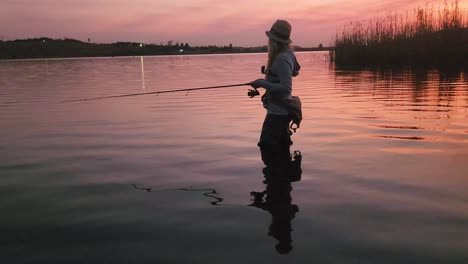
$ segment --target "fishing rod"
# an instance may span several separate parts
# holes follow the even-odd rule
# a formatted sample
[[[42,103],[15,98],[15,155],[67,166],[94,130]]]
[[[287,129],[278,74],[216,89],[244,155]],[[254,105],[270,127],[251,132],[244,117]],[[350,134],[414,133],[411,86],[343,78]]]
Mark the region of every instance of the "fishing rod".
[[[126,94],[119,95],[105,96],[91,98],[87,98],[68,100],[62,101],[62,103],[75,102],[84,101],[88,101],[104,99],[115,98],[126,97],[143,95],[156,94],[170,93],[181,92],[188,92],[197,90],[201,90],[216,89],[232,87],[243,86],[250,86],[252,82],[247,82],[249,83],[235,84],[227,85],[215,86],[203,87],[195,88],[181,89],[171,90],[167,90],[151,92],[140,93]],[[253,90],[252,89],[248,91],[248,96],[253,97],[256,95],[260,95],[259,94],[257,90]]]

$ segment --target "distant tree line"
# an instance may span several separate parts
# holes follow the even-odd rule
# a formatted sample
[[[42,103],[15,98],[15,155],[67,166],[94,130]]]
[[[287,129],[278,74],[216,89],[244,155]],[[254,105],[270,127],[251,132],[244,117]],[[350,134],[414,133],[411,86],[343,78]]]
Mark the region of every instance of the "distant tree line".
[[[73,39],[55,39],[42,37],[44,38],[21,39],[10,41],[0,41],[0,59],[50,58],[80,57],[115,56],[132,56],[155,55],[205,54],[230,53],[246,53],[267,52],[267,46],[249,47],[236,47],[231,44],[227,46],[218,46],[214,45],[193,47],[186,43],[175,42],[171,40],[164,44],[149,44],[133,42],[119,42],[107,44],[90,43],[90,39],[86,42]],[[330,48],[309,48],[295,47],[296,51],[317,50],[326,50]]]

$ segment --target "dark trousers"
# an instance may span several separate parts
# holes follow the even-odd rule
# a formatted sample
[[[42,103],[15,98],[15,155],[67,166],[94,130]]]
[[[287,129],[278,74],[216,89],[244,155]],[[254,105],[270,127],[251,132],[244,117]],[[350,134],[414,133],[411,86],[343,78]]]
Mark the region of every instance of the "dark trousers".
[[[285,166],[290,160],[290,145],[292,145],[291,136],[289,128],[289,124],[290,120],[288,116],[272,115],[266,115],[262,128],[260,139],[258,145],[260,148],[262,156],[262,159],[266,166]]]

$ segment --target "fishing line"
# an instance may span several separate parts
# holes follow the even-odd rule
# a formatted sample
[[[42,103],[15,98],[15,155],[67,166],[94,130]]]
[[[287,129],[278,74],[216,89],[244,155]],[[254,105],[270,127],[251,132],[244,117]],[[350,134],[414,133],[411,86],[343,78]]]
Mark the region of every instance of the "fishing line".
[[[126,94],[119,95],[105,96],[90,98],[85,98],[69,100],[62,101],[61,103],[77,102],[84,101],[88,101],[104,99],[126,97],[143,95],[158,94],[168,93],[183,92],[187,92],[186,96],[191,91],[201,90],[216,89],[233,87],[244,86],[249,86],[251,85],[250,81],[249,83],[236,84],[217,86],[202,87],[196,88],[181,89],[171,90],[167,90],[151,92],[140,93]]]
[[[203,195],[209,197],[213,198],[217,201],[214,201],[210,202],[210,204],[215,205],[219,205],[224,199],[215,195],[219,195],[218,194],[215,189],[209,188],[202,189],[186,188],[180,188],[175,190],[186,191],[204,191]]]
[[[159,191],[185,191],[202,192],[203,196],[209,197],[215,199],[215,201],[211,201],[210,204],[217,206],[218,205],[227,205],[225,204],[220,204],[224,199],[225,198],[221,198],[216,190],[212,188],[191,188],[193,187],[187,188],[167,189],[153,190],[152,188],[146,187],[140,187],[135,184],[131,184],[133,188],[139,190],[148,192]]]

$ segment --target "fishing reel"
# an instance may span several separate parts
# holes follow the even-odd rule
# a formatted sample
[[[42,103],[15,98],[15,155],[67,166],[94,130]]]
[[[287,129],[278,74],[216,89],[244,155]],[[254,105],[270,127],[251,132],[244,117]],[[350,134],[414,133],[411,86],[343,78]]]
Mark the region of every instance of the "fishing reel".
[[[259,91],[255,88],[253,89],[249,89],[247,95],[251,98],[256,97],[254,96],[260,95]]]
[[[251,98],[255,97],[256,96],[260,95],[260,94],[256,88],[252,89],[249,89],[247,95]],[[261,65],[261,73],[264,74],[265,74],[266,68],[267,67],[263,65],[262,67]]]

